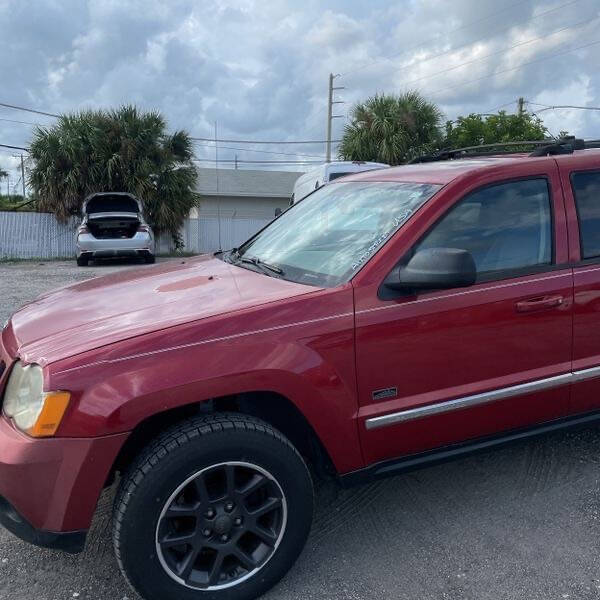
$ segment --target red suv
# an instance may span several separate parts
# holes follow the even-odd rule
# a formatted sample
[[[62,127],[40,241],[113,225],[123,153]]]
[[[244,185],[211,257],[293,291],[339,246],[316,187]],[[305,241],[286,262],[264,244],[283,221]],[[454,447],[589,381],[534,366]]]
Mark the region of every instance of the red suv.
[[[350,485],[560,428],[596,422],[600,417],[600,152],[573,140],[541,147],[532,154],[460,158],[464,153],[437,156],[439,160],[350,176],[318,190],[295,205],[237,249],[79,283],[44,296],[17,312],[3,329],[0,347],[2,415],[0,422],[0,522],[19,537],[39,545],[74,552],[82,550],[101,489],[119,479],[114,508],[114,548],[123,573],[144,598],[155,600],[251,599],[268,590],[292,565],[308,537],[313,509],[312,475],[324,473]]]

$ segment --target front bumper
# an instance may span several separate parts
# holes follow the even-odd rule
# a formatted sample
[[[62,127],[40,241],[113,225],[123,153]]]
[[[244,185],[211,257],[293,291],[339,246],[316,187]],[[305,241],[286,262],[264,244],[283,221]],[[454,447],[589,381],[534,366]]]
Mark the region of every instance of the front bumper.
[[[0,525],[4,526],[6,529],[21,539],[27,542],[37,546],[59,550],[69,553],[75,554],[80,552],[84,549],[87,531],[61,532],[53,532],[37,530],[19,514],[13,506],[4,498],[0,497]]]
[[[66,438],[32,439],[16,430],[3,415],[0,419],[0,523],[13,533],[27,541],[38,545],[72,551],[81,550],[95,510],[96,504],[114,462],[128,434],[121,434],[99,438]]]

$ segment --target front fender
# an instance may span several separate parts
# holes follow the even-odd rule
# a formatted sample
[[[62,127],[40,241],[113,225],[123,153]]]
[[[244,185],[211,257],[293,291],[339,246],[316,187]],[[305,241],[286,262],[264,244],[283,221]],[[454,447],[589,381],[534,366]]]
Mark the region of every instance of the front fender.
[[[354,322],[352,310],[341,311],[335,304],[333,315],[321,301],[319,311],[313,318],[291,323],[282,320],[289,311],[275,319],[272,310],[266,319],[255,313],[251,322],[261,327],[249,329],[243,315],[236,313],[237,327],[232,326],[231,318],[210,327],[210,335],[199,336],[202,326],[177,328],[136,339],[136,353],[133,347],[107,350],[103,356],[88,357],[84,366],[53,365],[51,371],[53,389],[69,389],[74,399],[58,432],[59,436],[72,437],[100,436],[133,430],[141,421],[168,410],[218,397],[249,392],[266,391],[276,393],[290,400],[306,418],[327,450],[338,471],[344,473],[364,466],[357,433],[357,404],[354,359]],[[351,289],[343,304],[351,309]],[[311,313],[305,306],[301,314]]]

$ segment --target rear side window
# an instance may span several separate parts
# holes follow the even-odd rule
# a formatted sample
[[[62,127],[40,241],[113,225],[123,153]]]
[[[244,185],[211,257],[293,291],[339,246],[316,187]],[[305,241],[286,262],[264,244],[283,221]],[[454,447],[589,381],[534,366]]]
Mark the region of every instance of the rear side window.
[[[416,250],[439,247],[464,249],[469,251],[474,259],[479,277],[551,264],[552,260],[552,216],[548,184],[544,178],[511,182],[485,187],[469,195],[455,205],[430,231],[417,246]]]
[[[330,173],[329,178],[329,180],[330,182],[335,180],[336,179],[343,177],[350,174],[349,172],[338,172],[334,173]]]
[[[586,173],[576,173],[571,176],[571,180],[578,214],[580,234],[582,258],[590,258],[600,256],[600,172],[590,172]]]

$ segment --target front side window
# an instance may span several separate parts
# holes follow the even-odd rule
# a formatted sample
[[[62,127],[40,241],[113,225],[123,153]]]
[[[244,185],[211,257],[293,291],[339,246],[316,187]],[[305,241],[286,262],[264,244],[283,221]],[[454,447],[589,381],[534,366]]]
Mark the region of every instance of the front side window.
[[[545,178],[512,182],[485,187],[469,195],[455,205],[430,231],[416,247],[414,251],[431,248],[457,248],[469,251],[474,259],[479,279],[502,272],[525,269],[552,263],[552,222],[549,189]]]
[[[293,281],[319,286],[334,286],[348,281],[402,225],[415,211],[434,195],[441,186],[433,184],[382,182],[348,182],[324,186],[293,206],[258,234],[235,251],[225,254],[223,258],[246,268],[252,268]]]
[[[592,258],[600,256],[600,172],[590,172],[588,173],[579,173],[573,174],[571,178],[573,190],[575,198],[579,222],[582,258]]]

